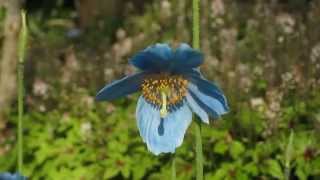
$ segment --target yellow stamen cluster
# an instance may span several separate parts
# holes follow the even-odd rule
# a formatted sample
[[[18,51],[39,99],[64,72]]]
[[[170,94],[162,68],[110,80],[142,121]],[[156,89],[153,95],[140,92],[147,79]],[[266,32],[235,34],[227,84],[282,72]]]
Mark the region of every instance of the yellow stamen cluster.
[[[169,106],[175,105],[181,103],[185,96],[186,96],[187,90],[188,81],[185,79],[180,75],[157,74],[155,74],[155,75],[151,75],[144,80],[142,84],[142,94],[145,99],[149,102],[163,109],[166,109],[168,105]]]

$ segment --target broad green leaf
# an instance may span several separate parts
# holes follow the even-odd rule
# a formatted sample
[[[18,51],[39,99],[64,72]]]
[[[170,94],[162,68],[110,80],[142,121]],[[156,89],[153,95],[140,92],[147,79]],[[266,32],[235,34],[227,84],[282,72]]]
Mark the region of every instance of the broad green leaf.
[[[230,148],[230,152],[231,156],[235,159],[239,158],[240,155],[245,151],[245,147],[241,142],[237,141],[233,141],[231,144]]]
[[[270,159],[265,162],[266,164],[266,169],[267,173],[274,177],[279,179],[283,179],[284,177],[283,171],[278,161],[276,160]]]
[[[214,152],[220,154],[224,154],[228,149],[228,143],[227,145],[225,141],[219,141],[215,144],[214,148]]]

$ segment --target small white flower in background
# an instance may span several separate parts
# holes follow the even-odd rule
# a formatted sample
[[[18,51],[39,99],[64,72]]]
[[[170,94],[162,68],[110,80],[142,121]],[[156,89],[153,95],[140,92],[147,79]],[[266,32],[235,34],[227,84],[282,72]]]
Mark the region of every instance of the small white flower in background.
[[[124,56],[127,56],[132,51],[133,45],[132,39],[129,37],[127,35],[126,31],[122,29],[118,29],[116,33],[117,41],[112,47],[112,54],[116,61],[118,62],[122,61]]]
[[[121,28],[117,30],[116,35],[117,39],[121,41],[122,40],[126,37],[126,31],[123,29]]]
[[[108,113],[112,113],[116,108],[113,104],[109,103],[108,105],[107,103],[106,109],[107,114]]]
[[[292,73],[288,72],[287,72],[283,74],[282,73],[281,77],[284,82],[288,82],[292,80],[293,78],[293,77]]]
[[[114,70],[111,68],[108,68],[104,69],[104,78],[105,76],[104,80],[109,81],[111,81],[114,77]]]
[[[216,58],[218,57],[210,56],[206,59],[209,59],[207,60],[208,68],[209,66],[212,67],[218,67],[219,65],[219,60]]]
[[[236,77],[236,73],[233,71],[229,71],[227,74],[229,78],[235,78]]]
[[[255,66],[253,70],[254,74],[261,76],[263,73],[263,69],[259,66]]]
[[[213,0],[211,6],[211,10],[213,18],[214,17],[221,16],[225,14],[225,6],[223,0]]]
[[[83,124],[82,122],[80,129],[81,135],[83,138],[87,138],[89,135],[90,137],[90,135],[92,131],[92,126],[90,122],[84,122]]]
[[[312,63],[316,63],[318,61],[320,64],[320,43],[319,43],[312,48],[310,58]]]
[[[250,104],[252,108],[256,109],[261,112],[263,109],[264,104],[265,106],[265,102],[263,98],[259,97],[254,97],[256,98],[253,98],[250,100]]]
[[[240,88],[243,88],[245,92],[249,92],[250,90],[250,88],[252,85],[253,84],[251,79],[249,78],[251,77],[245,76],[244,76],[240,78],[239,83],[240,81],[239,85],[240,83]]]
[[[43,104],[42,103],[39,107],[39,111],[41,112],[45,112],[47,109],[45,105]]]
[[[285,39],[284,36],[279,36],[277,40],[278,40],[278,44],[279,42],[280,44],[284,42]]]
[[[241,63],[237,66],[237,68],[240,74],[245,74],[249,72],[249,68],[248,65]]]
[[[162,13],[161,13],[164,17],[165,18],[169,18],[171,15],[172,14],[171,9],[171,5],[169,1],[165,0],[161,2],[161,7]]]
[[[94,98],[90,96],[84,96],[81,100],[84,105],[89,108],[93,106],[94,100]]]
[[[282,29],[285,34],[290,34],[294,32],[294,27],[296,23],[296,22],[293,16],[289,14],[283,13],[281,14],[276,17],[276,21]]]
[[[49,87],[47,83],[42,80],[38,78],[36,78],[34,83],[33,84],[33,91],[32,91],[34,95],[44,97],[46,98],[48,95],[48,91]]]
[[[125,38],[121,44],[122,45],[121,49],[122,47],[122,52],[123,56],[127,55],[132,51],[133,45],[132,40],[129,36],[128,38]]]

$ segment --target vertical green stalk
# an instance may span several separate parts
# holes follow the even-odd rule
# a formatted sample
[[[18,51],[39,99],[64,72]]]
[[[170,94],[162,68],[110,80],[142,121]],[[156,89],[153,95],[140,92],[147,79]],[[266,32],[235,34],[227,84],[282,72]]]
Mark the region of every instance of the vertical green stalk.
[[[196,179],[199,180],[203,180],[203,153],[202,146],[201,129],[201,122],[197,121],[195,127],[195,131],[196,149]]]
[[[174,155],[172,155],[172,159],[171,174],[171,180],[176,180],[176,164]]]
[[[200,5],[200,0],[193,0],[193,5],[192,3],[193,11],[193,30],[193,48],[198,49],[200,49],[200,10],[199,3]]]
[[[293,147],[292,149],[294,137],[294,132],[292,129],[291,131],[288,144],[286,148],[285,161],[285,180],[290,180],[290,176],[291,164],[291,159],[292,153]]]
[[[202,148],[201,129],[201,123],[198,121],[197,120],[195,127],[195,132],[196,150],[195,148],[196,154],[196,179],[199,180],[203,180],[203,152]],[[200,50],[200,10],[199,3],[200,5],[200,0],[193,0],[193,5],[192,3],[193,11],[193,48]]]
[[[21,13],[22,23],[19,40],[18,57],[18,69],[17,67],[18,73],[18,130],[17,134],[18,140],[18,172],[22,173],[23,165],[23,108],[24,88],[23,84],[24,74],[24,59],[27,40],[27,35],[26,18],[26,14],[23,10]]]

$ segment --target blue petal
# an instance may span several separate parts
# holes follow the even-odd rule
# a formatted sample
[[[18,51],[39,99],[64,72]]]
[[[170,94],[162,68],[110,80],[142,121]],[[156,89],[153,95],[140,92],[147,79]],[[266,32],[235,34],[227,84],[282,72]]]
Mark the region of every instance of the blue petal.
[[[214,117],[217,118],[222,115],[228,112],[227,104],[225,104],[225,101],[221,101],[221,99],[225,99],[224,95],[222,94],[221,93],[219,98],[216,98],[218,94],[214,94],[213,96],[210,96],[204,93],[195,85],[191,83],[189,83],[188,89],[189,87],[189,92],[197,103],[209,114]]]
[[[173,56],[173,53],[171,47],[167,44],[157,44],[153,46],[151,46],[140,52],[136,55],[130,60],[130,63],[136,67],[142,70],[154,71],[159,70],[159,71],[163,70],[168,69],[171,60]]]
[[[21,175],[17,173],[13,174],[6,172],[4,173],[0,173],[0,180],[25,180],[28,178],[21,176]]]
[[[140,134],[147,145],[148,149],[153,153],[157,155],[161,153],[166,153],[170,152],[173,153],[177,147],[181,145],[183,141],[184,135],[187,129],[191,122],[192,118],[192,113],[188,106],[185,104],[180,107],[176,111],[172,112],[166,117],[162,119],[160,116],[159,110],[156,109],[151,105],[141,96],[138,101],[138,105],[136,111],[137,126],[138,126]]]
[[[208,115],[205,110],[200,107],[199,105],[189,93],[187,93],[186,97],[188,104],[192,111],[198,115],[202,121],[209,124],[209,119]]]
[[[176,50],[174,54],[174,60],[173,65],[174,70],[184,69],[188,69],[195,68],[199,66],[203,63],[203,55],[201,52],[194,49],[189,46],[188,44],[182,43]]]
[[[211,82],[210,82],[202,77],[201,73],[198,72],[198,71],[192,70],[196,72],[193,73],[188,75],[188,79],[196,86],[199,91],[208,96],[210,96],[216,99],[221,102],[221,103],[226,110],[227,112],[229,109],[229,108],[226,97],[224,95],[223,91],[215,84]]]
[[[128,76],[122,79],[115,81],[110,84],[107,85],[97,93],[96,98],[96,100],[103,101],[101,100],[106,100],[108,101],[113,100],[117,98],[125,96],[132,93],[137,92],[140,88],[142,82],[144,78],[146,73],[145,72],[141,72],[130,76]]]

